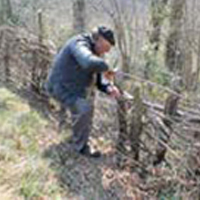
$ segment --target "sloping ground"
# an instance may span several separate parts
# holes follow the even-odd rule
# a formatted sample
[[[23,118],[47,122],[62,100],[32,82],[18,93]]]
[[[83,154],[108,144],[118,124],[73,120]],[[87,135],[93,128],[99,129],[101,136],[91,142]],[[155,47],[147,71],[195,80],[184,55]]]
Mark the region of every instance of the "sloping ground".
[[[0,191],[2,200],[80,200],[160,200],[165,199],[198,200],[198,195],[199,182],[179,176],[185,173],[181,163],[173,157],[173,153],[181,157],[182,152],[176,150],[172,153],[169,151],[167,158],[170,162],[174,159],[174,166],[163,165],[158,168],[153,168],[149,165],[147,174],[143,174],[143,178],[140,177],[137,172],[131,172],[128,167],[120,170],[116,165],[116,159],[114,146],[116,134],[114,129],[112,129],[113,133],[108,135],[104,129],[96,127],[93,132],[93,138],[90,142],[99,148],[104,152],[104,156],[98,160],[89,159],[71,152],[66,141],[69,135],[68,131],[63,134],[57,134],[56,124],[48,119],[43,117],[40,113],[29,106],[28,102],[3,87],[0,90]],[[99,103],[103,106],[101,110],[102,116],[105,108],[105,102],[102,97],[101,102],[98,98]],[[106,119],[100,119],[108,122],[107,127],[112,126],[114,122]],[[110,109],[110,116],[114,113],[114,107]]]
[[[68,147],[63,142],[67,134],[63,135],[58,135],[55,128],[52,123],[45,119],[36,111],[31,108],[26,101],[21,99],[15,94],[4,88],[0,88],[0,176],[0,185],[1,197],[4,200],[10,199],[15,200],[27,199],[36,200],[56,200],[54,199],[93,200],[121,199],[126,196],[125,187],[128,187],[122,182],[124,173],[124,178],[128,177],[126,172],[121,172],[115,168],[111,142],[103,140],[103,133],[100,138],[93,142],[100,147],[107,155],[100,160],[96,161],[79,156],[69,151]],[[115,179],[114,174],[119,177],[117,182]]]
[[[196,200],[200,199],[198,190],[200,186],[199,179],[199,175],[193,172],[192,177],[196,177],[196,181],[185,177],[189,174],[186,167],[190,169],[200,167],[199,153],[194,153],[196,159],[192,161],[188,164],[187,158],[192,148],[192,144],[189,144],[187,139],[183,145],[183,140],[173,135],[169,144],[168,151],[166,158],[168,166],[164,164],[152,170],[150,162],[146,168],[148,171],[141,180],[136,172],[130,172],[127,165],[127,169],[119,170],[115,163],[116,159],[114,146],[117,135],[117,130],[115,124],[116,115],[115,106],[111,105],[109,99],[102,99],[96,111],[95,121],[93,133],[94,138],[91,142],[106,154],[101,160],[96,161],[73,154],[63,142],[69,134],[67,131],[65,134],[58,134],[54,123],[39,113],[42,108],[38,105],[38,111],[34,110],[27,102],[4,88],[0,89],[0,196],[2,200],[10,199],[19,200],[23,199],[38,200],[72,199],[75,200],[105,200],[152,199],[175,199]],[[17,33],[16,29],[8,27],[0,30],[0,45],[1,75],[0,80],[4,81],[9,80],[16,86],[34,84],[40,85],[39,81],[45,78],[46,74],[42,70],[47,71],[49,60],[45,61],[44,57],[49,57],[50,52],[44,48],[39,48],[37,37],[30,36],[26,31]],[[68,25],[66,25],[66,19],[62,17],[57,17],[54,21],[50,20],[52,26],[50,32],[55,33],[53,38],[57,39],[61,31],[64,39],[70,33],[66,33],[71,25],[71,20],[67,17]],[[67,2],[56,2],[56,9],[53,13],[61,14],[65,15]],[[191,134],[189,129],[184,130],[185,123],[179,123],[176,129],[182,137],[189,137]],[[155,141],[147,140],[148,147],[154,146]],[[149,127],[149,131],[156,137],[157,133]],[[51,13],[55,5],[51,3],[52,9],[47,10],[47,14]],[[157,99],[161,93],[156,92],[155,95]],[[32,100],[32,106],[36,106],[36,101]],[[64,23],[64,27],[57,27]],[[96,20],[92,18],[94,25]],[[186,117],[182,120],[187,122]],[[61,16],[52,14],[52,16]],[[199,129],[199,123],[196,129]],[[33,77],[37,74],[37,78]],[[59,4],[62,9],[59,9]],[[37,66],[38,71],[35,70]]]
[[[116,154],[114,146],[118,135],[116,110],[116,106],[113,100],[106,97],[99,96],[96,105],[96,114],[94,120],[94,127],[91,142],[93,146],[98,148],[106,155],[98,160],[87,159],[71,152],[66,141],[69,137],[70,133],[68,128],[61,134],[57,134],[58,130],[56,125],[57,121],[45,109],[44,101],[43,103],[34,98],[34,93],[29,84],[34,84],[40,88],[40,84],[45,78],[47,70],[49,66],[49,56],[52,55],[48,48],[41,49],[37,42],[37,38],[32,40],[32,36],[27,38],[27,32],[20,34],[20,29],[17,35],[14,28],[7,27],[0,29],[0,57],[5,62],[1,62],[1,82],[12,83],[14,93],[3,87],[0,88],[0,193],[3,200],[10,199],[19,200],[23,199],[34,200],[101,200],[132,200],[149,199],[153,200],[172,199],[195,200],[199,198],[199,171],[195,169],[200,165],[198,157],[200,151],[195,153],[195,159],[188,164],[187,158],[193,146],[186,139],[183,144],[183,139],[187,136],[192,136],[190,129],[183,129],[187,122],[187,116],[182,120],[184,123],[177,124],[177,129],[182,137],[178,137],[174,134],[171,139],[166,158],[167,162],[157,168],[152,168],[149,155],[141,157],[147,160],[138,166],[136,171],[130,171],[130,166],[135,161],[128,159],[127,167],[123,169],[119,169],[116,164]],[[154,147],[157,136],[157,130],[147,126],[146,128],[154,137],[153,139],[146,137],[145,133],[143,134],[146,144],[150,150]],[[17,90],[20,84],[20,89],[26,89],[26,94],[22,94],[22,90]],[[157,118],[158,116],[154,114],[148,118]],[[54,115],[58,114],[55,106]],[[192,177],[196,177],[195,181],[187,176]],[[196,129],[200,128],[198,121]],[[160,97],[156,91],[155,96]],[[192,144],[196,142],[193,137]],[[189,176],[190,171],[192,171],[192,176]],[[143,166],[146,162],[147,166]]]
[[[102,149],[107,152],[107,156],[98,161],[95,161],[70,153],[63,143],[63,135],[57,135],[56,130],[50,122],[40,116],[40,114],[32,109],[27,102],[21,99],[13,93],[4,88],[0,88],[0,164],[0,184],[1,198],[5,199],[19,200],[24,199],[39,200],[72,199],[76,200],[113,199],[122,199],[119,195],[126,195],[123,191],[124,184],[115,182],[113,175],[114,169],[112,151],[108,149],[109,143],[105,143],[101,138],[95,142],[101,144]],[[116,170],[116,174],[123,175]],[[116,193],[115,188],[120,191]]]
[[[41,118],[39,114],[31,109],[27,104],[14,94],[4,88],[0,88],[0,119],[0,150],[0,181],[1,199],[3,194],[7,199],[41,199],[46,196],[52,198],[45,198],[48,199],[53,199],[57,198],[56,196],[60,195],[57,188],[57,182],[53,173],[49,170],[47,162],[41,156],[46,144],[52,143],[55,137],[53,132],[48,129],[48,122],[44,119]]]

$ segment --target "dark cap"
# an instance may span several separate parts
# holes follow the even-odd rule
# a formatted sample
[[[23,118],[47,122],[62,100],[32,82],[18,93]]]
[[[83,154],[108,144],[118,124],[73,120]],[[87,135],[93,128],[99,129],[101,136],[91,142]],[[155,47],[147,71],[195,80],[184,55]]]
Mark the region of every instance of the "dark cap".
[[[98,33],[112,45],[114,46],[115,44],[114,32],[110,29],[104,26],[99,26],[98,29]]]

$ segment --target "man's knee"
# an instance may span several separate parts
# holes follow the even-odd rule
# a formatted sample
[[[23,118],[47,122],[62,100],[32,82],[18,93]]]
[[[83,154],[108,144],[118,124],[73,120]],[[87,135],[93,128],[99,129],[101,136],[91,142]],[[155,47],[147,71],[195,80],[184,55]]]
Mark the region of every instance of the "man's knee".
[[[93,111],[93,106],[91,102],[85,99],[81,98],[77,100],[75,104],[75,112],[76,114],[85,115],[92,115]]]

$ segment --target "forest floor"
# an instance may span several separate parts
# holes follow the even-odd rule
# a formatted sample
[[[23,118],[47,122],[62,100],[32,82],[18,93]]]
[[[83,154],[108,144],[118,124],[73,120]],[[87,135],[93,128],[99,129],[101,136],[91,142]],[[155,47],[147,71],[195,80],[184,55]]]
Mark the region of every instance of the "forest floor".
[[[101,159],[95,160],[80,156],[68,151],[66,140],[69,134],[58,134],[56,126],[53,122],[43,116],[36,110],[32,108],[28,102],[5,88],[0,88],[0,175],[0,191],[2,200],[19,200],[23,199],[38,200],[75,200],[122,199],[116,196],[110,187],[110,182],[114,182],[114,170],[120,177],[122,173],[114,169],[112,149],[111,141],[104,141],[101,137],[93,142],[97,145],[100,144],[102,151],[106,154]]]
[[[33,107],[34,102],[31,103],[15,93],[1,86],[0,91],[0,192],[2,200],[141,200],[145,199],[149,200],[164,199],[181,199],[173,189],[173,184],[169,187],[163,189],[160,193],[155,193],[153,189],[148,193],[139,189],[138,185],[142,185],[143,181],[136,172],[132,172],[126,169],[120,170],[116,165],[116,158],[114,144],[115,140],[111,137],[109,137],[100,129],[101,134],[93,130],[94,139],[90,142],[103,152],[103,157],[97,160],[78,155],[70,151],[66,142],[70,135],[70,131],[68,128],[64,134],[58,132],[56,121],[41,113],[42,107]],[[170,174],[167,167],[161,168],[158,175],[161,179],[161,173]]]

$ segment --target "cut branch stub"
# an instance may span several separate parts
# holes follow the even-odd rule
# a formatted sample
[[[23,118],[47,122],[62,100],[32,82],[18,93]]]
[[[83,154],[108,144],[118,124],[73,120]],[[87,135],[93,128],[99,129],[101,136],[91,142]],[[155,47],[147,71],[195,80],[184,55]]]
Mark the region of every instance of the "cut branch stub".
[[[142,120],[144,115],[146,111],[145,105],[143,103],[140,92],[140,87],[136,87],[136,88],[134,92],[134,100],[132,99],[127,99],[124,95],[122,98],[118,99],[118,109],[119,131],[119,135],[117,143],[117,152],[118,158],[117,162],[118,166],[124,166],[127,162],[128,158],[130,161],[133,159],[138,161],[139,159],[140,143],[140,137],[142,132],[143,124]],[[127,105],[129,105],[130,107],[130,102],[131,104],[131,108],[129,108],[129,112],[127,112]],[[121,158],[125,157],[125,159]]]
[[[116,145],[117,155],[117,164],[120,168],[121,167],[124,165],[125,160],[123,159],[123,155],[127,156],[127,151],[125,145],[127,138],[128,134],[127,125],[127,119],[126,106],[126,102],[124,98],[122,97],[118,99],[117,100],[118,105],[117,110],[118,117],[119,129],[119,133],[118,140]]]
[[[131,112],[130,121],[130,129],[129,136],[131,147],[131,157],[136,160],[139,160],[140,142],[140,138],[143,128],[143,118],[146,112],[146,109],[143,103],[139,86],[138,85],[135,89],[134,94],[134,103],[133,105],[134,107]]]

